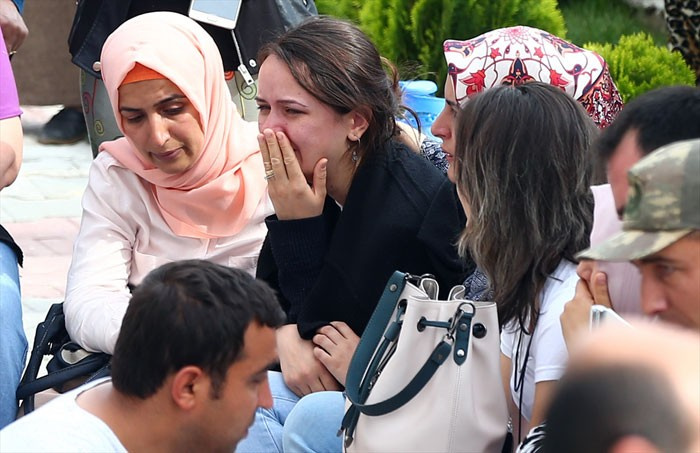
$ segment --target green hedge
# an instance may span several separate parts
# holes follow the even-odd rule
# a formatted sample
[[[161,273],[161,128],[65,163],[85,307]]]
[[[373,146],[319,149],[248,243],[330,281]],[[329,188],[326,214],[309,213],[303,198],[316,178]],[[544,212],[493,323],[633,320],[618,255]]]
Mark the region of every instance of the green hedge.
[[[625,103],[645,92],[661,86],[676,85],[694,85],[695,75],[685,62],[679,53],[670,51],[664,47],[657,47],[649,34],[641,32],[635,34],[622,36],[617,45],[590,43],[584,45],[585,48],[598,52],[608,63],[612,77],[621,94],[622,98]]]
[[[441,87],[446,77],[446,67],[441,44],[447,39],[470,39],[493,29],[517,25],[526,25],[542,29],[565,39],[566,30],[563,17],[557,6],[557,0],[336,0],[315,0],[319,13],[347,18],[357,23],[375,43],[383,55],[398,64],[403,68],[416,66],[414,76],[419,75],[425,79],[429,73]]]

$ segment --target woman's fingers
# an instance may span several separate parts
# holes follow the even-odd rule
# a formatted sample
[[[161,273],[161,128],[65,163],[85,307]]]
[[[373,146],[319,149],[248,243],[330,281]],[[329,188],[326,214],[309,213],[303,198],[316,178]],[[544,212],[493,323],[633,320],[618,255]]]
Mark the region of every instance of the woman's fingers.
[[[265,171],[269,171],[273,169],[272,168],[270,162],[270,158],[269,151],[267,146],[267,142],[263,134],[258,134],[257,137],[258,142],[261,153],[263,159],[264,167]]]
[[[338,382],[331,372],[330,373],[327,369],[325,373],[321,374],[320,379],[320,383],[322,387],[320,390],[331,391],[338,391],[342,389],[341,385]]]
[[[353,330],[343,321],[332,321],[330,324],[345,338],[349,339],[357,336]]]
[[[265,174],[264,179],[269,183],[267,184],[272,184],[274,176],[274,172],[271,165],[270,160],[270,155],[265,136],[262,134],[258,134],[257,138],[263,161]]]
[[[313,180],[313,189],[316,199],[321,201],[325,200],[326,194],[327,165],[328,160],[324,158],[318,161],[314,169]]]
[[[292,181],[297,180],[306,182],[306,180],[300,167],[299,163],[287,136],[282,132],[276,132],[275,136],[282,162],[285,167],[288,177]]]
[[[327,159],[320,159],[315,168],[314,187],[310,187],[303,173],[299,162],[290,141],[283,132],[276,132],[271,129],[265,129],[259,137],[260,145],[265,161],[265,177],[268,181],[269,194],[279,220],[286,220],[306,218],[317,216],[323,211],[326,195],[326,171]]]
[[[331,349],[338,343],[334,341],[328,336],[324,334],[318,333],[312,338],[312,342],[317,346],[330,353]]]
[[[287,172],[284,164],[282,160],[282,156],[279,143],[276,135],[274,131],[270,129],[265,129],[262,134],[263,134],[265,143],[268,153],[271,170],[274,174],[275,182],[279,182],[280,179],[287,180]]]

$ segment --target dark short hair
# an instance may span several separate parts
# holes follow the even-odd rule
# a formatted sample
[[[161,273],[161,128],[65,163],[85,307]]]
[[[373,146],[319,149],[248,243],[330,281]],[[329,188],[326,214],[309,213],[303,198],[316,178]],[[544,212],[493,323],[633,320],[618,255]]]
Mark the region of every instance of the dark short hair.
[[[545,434],[542,451],[550,453],[566,452],[571,453],[606,452],[619,440],[628,435],[644,437],[662,451],[673,452],[687,451],[692,440],[692,428],[669,379],[658,371],[647,366],[612,364],[581,370],[563,378],[548,410]]]
[[[346,21],[325,16],[314,16],[283,34],[275,40],[263,46],[259,52],[258,61],[262,64],[267,57],[274,55],[287,65],[298,84],[319,100],[332,108],[339,114],[346,114],[356,109],[367,114],[369,125],[360,142],[351,142],[350,146],[355,148],[362,162],[373,152],[383,147],[379,146],[398,134],[395,118],[400,110],[400,95],[397,69],[387,60],[382,58],[371,40],[356,26]]]
[[[454,162],[457,188],[470,206],[469,221],[459,240],[460,254],[465,255],[469,251],[477,264],[489,277],[499,309],[499,321],[503,326],[516,319],[527,332],[526,321],[536,322],[538,314],[538,297],[548,277],[557,267],[562,259],[575,260],[575,253],[588,246],[593,219],[593,200],[590,188],[592,173],[591,144],[598,130],[581,105],[559,88],[538,81],[516,86],[497,86],[476,95],[465,104],[458,117],[456,129],[457,143]]]
[[[284,322],[285,317],[273,291],[266,283],[256,280],[244,271],[201,260],[187,260],[166,264],[152,271],[134,291],[122,323],[112,360],[112,381],[115,389],[126,395],[145,399],[160,388],[167,376],[186,366],[194,365],[202,368],[212,379],[215,398],[219,392],[231,364],[240,358],[244,347],[244,333],[252,321],[275,329]]]
[[[626,133],[631,130],[637,131],[638,144],[644,156],[662,146],[678,141],[696,138],[700,138],[700,89],[689,86],[669,86],[655,89],[641,95],[627,104],[609,127],[603,130],[596,144],[598,159],[604,163],[610,159]]]

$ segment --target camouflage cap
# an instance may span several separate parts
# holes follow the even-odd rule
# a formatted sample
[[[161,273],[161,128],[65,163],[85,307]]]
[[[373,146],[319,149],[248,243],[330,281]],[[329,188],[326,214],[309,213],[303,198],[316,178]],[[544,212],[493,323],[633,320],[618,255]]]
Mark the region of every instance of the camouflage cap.
[[[641,160],[629,170],[628,176],[630,187],[623,219],[623,231],[597,246],[585,250],[576,256],[581,259],[591,259],[607,261],[625,261],[639,259],[655,253],[667,247],[693,231],[700,230],[700,139],[695,139],[673,143],[660,148]]]

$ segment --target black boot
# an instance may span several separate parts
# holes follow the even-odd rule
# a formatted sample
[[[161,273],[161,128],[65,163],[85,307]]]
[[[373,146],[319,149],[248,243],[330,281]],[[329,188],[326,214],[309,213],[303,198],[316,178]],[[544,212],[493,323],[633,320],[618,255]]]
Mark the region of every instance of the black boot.
[[[81,109],[74,107],[65,107],[50,119],[42,128],[39,134],[38,142],[44,144],[71,144],[79,141],[86,137],[87,131],[84,117]]]

